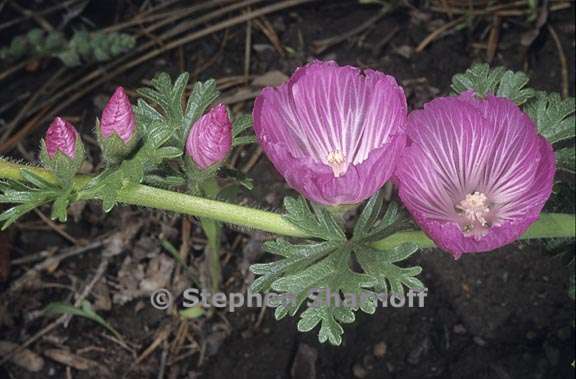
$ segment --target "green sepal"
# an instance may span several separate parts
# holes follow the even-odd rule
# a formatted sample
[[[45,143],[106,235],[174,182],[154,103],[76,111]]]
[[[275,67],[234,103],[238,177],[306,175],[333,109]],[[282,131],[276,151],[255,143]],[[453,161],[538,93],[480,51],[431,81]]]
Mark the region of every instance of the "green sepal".
[[[102,155],[105,162],[110,165],[116,165],[132,154],[136,147],[138,140],[138,128],[135,129],[131,139],[126,143],[117,135],[114,133],[106,138],[101,135],[100,122],[97,118],[96,123],[96,137],[102,151]]]
[[[43,138],[41,142],[40,159],[44,167],[52,171],[59,180],[64,188],[71,186],[72,180],[80,168],[85,158],[85,152],[83,144],[79,136],[76,137],[74,158],[70,158],[59,150],[58,149],[54,157],[50,158],[47,152],[45,141]]]
[[[206,169],[202,169],[199,167],[197,165],[190,156],[186,155],[184,159],[185,170],[188,183],[189,190],[191,194],[198,195],[202,193],[201,188],[202,184],[211,179],[217,176],[218,172],[221,167],[223,162],[216,163]]]

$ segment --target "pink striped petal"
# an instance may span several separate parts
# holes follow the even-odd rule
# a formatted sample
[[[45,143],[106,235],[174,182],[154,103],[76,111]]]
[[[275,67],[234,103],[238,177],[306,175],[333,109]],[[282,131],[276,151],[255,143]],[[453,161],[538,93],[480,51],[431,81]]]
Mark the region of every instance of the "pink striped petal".
[[[256,100],[254,110],[254,130],[265,152],[276,168],[286,179],[288,184],[310,199],[325,205],[348,204],[360,202],[371,196],[388,180],[395,166],[397,152],[403,146],[406,112],[406,101],[402,90],[392,77],[373,70],[362,70],[349,66],[340,67],[335,62],[315,62],[297,70],[288,82],[277,88],[266,88]]]
[[[407,131],[409,143],[396,173],[400,197],[417,222],[439,246],[459,257],[463,253],[489,251],[514,241],[536,220],[551,191],[555,167],[554,155],[550,144],[537,134],[534,124],[512,101],[491,96],[484,100],[477,99],[468,92],[457,97],[439,98],[425,105],[424,109],[409,114]]]

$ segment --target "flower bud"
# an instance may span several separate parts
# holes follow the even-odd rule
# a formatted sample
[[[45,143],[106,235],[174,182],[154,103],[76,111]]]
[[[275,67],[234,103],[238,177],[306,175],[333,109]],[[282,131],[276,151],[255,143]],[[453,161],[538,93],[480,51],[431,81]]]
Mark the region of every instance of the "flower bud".
[[[114,93],[109,100],[103,110],[101,119],[97,127],[97,137],[103,149],[104,157],[106,160],[114,162],[120,160],[130,153],[136,142],[136,125],[135,118],[129,98],[122,87],[117,87]]]
[[[232,124],[229,118],[226,108],[222,103],[213,108],[194,123],[189,133],[186,144],[186,153],[193,161],[198,168],[204,170],[223,161],[231,150],[232,144]]]
[[[80,167],[84,159],[84,148],[78,133],[72,124],[66,121],[60,117],[56,117],[50,125],[42,142],[40,155],[43,165],[52,170],[62,181],[67,182],[71,180]]]
[[[46,149],[49,158],[53,159],[58,151],[59,151],[66,155],[68,158],[73,159],[75,155],[75,147],[78,134],[73,125],[66,121],[60,117],[56,117],[50,125],[46,133],[45,139]]]

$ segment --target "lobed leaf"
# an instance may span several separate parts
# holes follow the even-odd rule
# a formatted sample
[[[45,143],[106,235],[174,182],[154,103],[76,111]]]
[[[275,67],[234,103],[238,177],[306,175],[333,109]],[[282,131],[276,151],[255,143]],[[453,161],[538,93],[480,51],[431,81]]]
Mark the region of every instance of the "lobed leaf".
[[[314,206],[314,211],[311,210],[309,204],[303,197],[296,198],[298,199],[287,197],[284,200],[284,206],[287,212],[284,216],[288,221],[305,231],[314,237],[325,240],[337,240],[341,241],[345,240],[345,236],[344,232],[337,222],[325,208],[318,206]]]
[[[535,97],[525,105],[524,110],[536,124],[539,131],[552,144],[576,137],[576,118],[574,114],[576,107],[575,98],[571,97],[563,99],[556,93],[552,93],[538,92]]]

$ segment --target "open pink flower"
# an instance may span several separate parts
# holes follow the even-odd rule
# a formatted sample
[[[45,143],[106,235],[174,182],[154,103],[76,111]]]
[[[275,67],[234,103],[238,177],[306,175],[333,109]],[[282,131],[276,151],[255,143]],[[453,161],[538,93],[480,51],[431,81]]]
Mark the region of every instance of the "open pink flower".
[[[406,101],[403,91],[397,84],[394,78],[374,70],[362,70],[349,66],[340,67],[334,62],[314,62],[297,70],[288,82],[276,88],[266,88],[256,100],[253,113],[254,119],[254,130],[263,149],[275,167],[284,177],[289,185],[311,200],[324,205],[353,204],[361,202],[375,193],[390,177],[395,167],[398,154],[405,145]]]
[[[425,105],[424,109],[409,114],[407,131],[409,144],[400,160],[395,176],[398,183],[400,197],[416,221],[438,246],[451,253],[457,258],[463,253],[490,251],[514,241],[536,220],[551,192],[555,170],[555,157],[550,143],[538,134],[535,125],[513,102],[507,99],[490,96],[483,100],[475,98],[471,91],[456,97],[448,97],[436,99]]]
[[[230,151],[232,146],[232,124],[229,118],[225,105],[219,104],[213,108],[194,123],[189,133],[186,144],[186,152],[200,169],[205,169],[224,160]]]
[[[56,117],[52,122],[47,130],[44,140],[47,154],[50,159],[53,159],[58,151],[59,151],[71,159],[75,158],[77,138],[78,138],[78,134],[73,125],[60,117]]]
[[[104,108],[102,114],[100,125],[100,129],[102,136],[106,139],[115,133],[126,145],[130,142],[136,131],[136,124],[130,101],[123,87],[117,87],[115,91]]]

